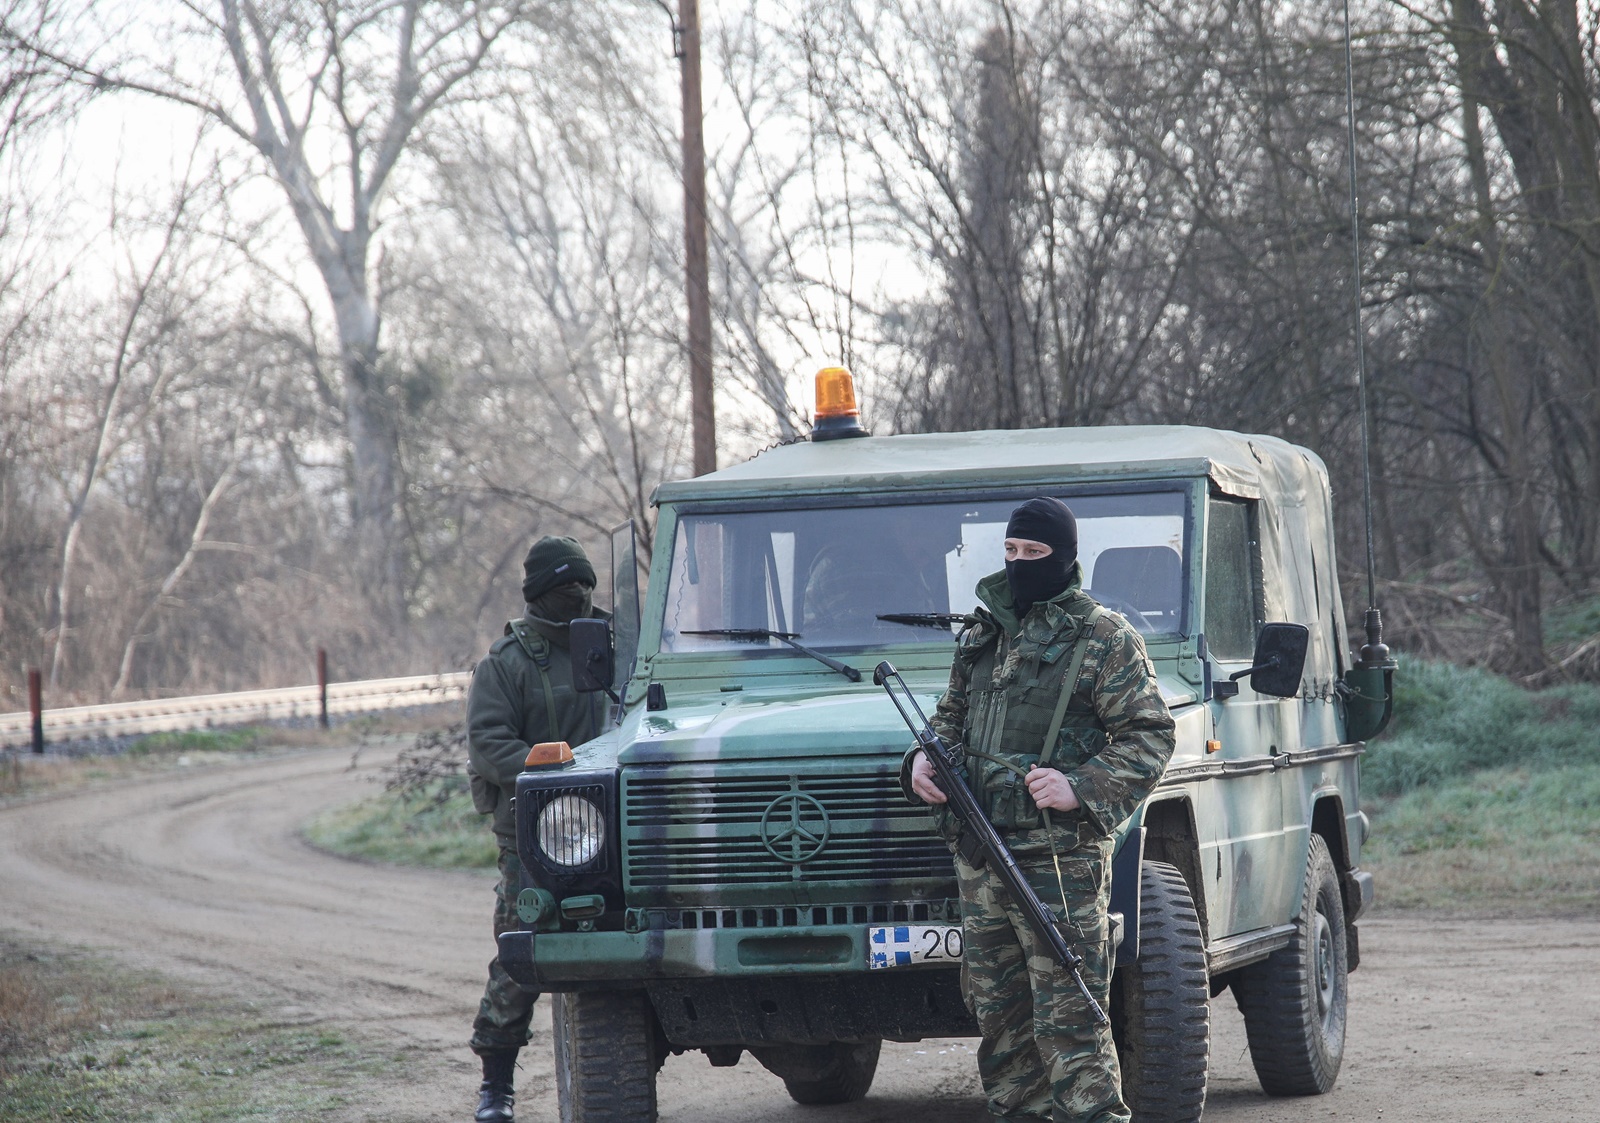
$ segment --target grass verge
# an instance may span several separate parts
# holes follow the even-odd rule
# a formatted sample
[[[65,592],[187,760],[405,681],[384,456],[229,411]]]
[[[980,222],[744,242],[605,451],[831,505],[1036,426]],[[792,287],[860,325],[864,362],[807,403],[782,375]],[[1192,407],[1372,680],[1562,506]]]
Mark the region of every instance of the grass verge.
[[[427,788],[386,791],[347,807],[335,809],[312,820],[304,829],[305,836],[314,844],[333,853],[389,863],[440,868],[496,868],[497,848],[486,818],[476,812],[463,782],[444,789],[445,780]]]
[[[148,973],[130,972],[88,953],[43,947],[0,931],[0,1117],[11,1123],[70,1120],[184,1123],[220,1120],[279,1120],[339,1117],[363,1084],[398,1071],[401,1063],[324,1026],[284,1025],[239,1002],[217,999]]]
[[[1594,877],[1600,855],[1600,686],[1570,685],[1532,692],[1482,670],[1407,661],[1397,677],[1396,717],[1391,731],[1371,746],[1363,765],[1364,805],[1373,820],[1373,835],[1362,856],[1377,878],[1379,909],[1415,909],[1483,915],[1600,913],[1600,882]]]
[[[1543,770],[1493,769],[1369,804],[1375,830],[1362,862],[1374,870],[1382,909],[1420,909],[1481,915],[1600,913],[1600,793],[1600,764]]]
[[[474,810],[464,769],[467,754],[465,724],[457,722],[422,730],[389,770],[384,791],[356,804],[327,812],[307,824],[303,834],[314,844],[333,853],[389,863],[440,868],[495,869],[498,850],[487,820]]]

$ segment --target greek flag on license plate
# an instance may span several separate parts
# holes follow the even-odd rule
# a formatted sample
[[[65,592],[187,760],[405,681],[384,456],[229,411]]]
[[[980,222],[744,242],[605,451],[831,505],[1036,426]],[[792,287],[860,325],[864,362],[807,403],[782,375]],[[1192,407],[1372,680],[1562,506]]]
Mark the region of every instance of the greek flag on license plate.
[[[871,930],[869,968],[873,969],[910,965],[913,961],[912,927],[907,926],[893,927],[876,927]]]

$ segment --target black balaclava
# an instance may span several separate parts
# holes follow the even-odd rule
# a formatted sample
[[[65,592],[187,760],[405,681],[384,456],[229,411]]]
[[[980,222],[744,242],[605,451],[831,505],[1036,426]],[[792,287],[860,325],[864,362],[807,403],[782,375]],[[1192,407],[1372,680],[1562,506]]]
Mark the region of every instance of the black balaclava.
[[[529,614],[557,624],[565,624],[576,618],[589,617],[592,612],[592,602],[593,586],[581,583],[571,582],[546,591],[527,604]]]
[[[1006,537],[1036,541],[1050,546],[1053,552],[1042,559],[1006,561],[1006,570],[1017,616],[1020,621],[1035,603],[1047,601],[1062,593],[1070,585],[1072,569],[1077,560],[1078,538],[1075,517],[1065,503],[1052,497],[1042,497],[1028,501],[1014,510],[1006,527]]]

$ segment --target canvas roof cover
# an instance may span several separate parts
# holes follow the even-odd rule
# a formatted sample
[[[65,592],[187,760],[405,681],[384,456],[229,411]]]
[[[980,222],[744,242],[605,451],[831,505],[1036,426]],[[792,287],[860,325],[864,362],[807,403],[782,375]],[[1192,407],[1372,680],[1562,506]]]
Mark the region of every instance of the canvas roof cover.
[[[1059,483],[1069,479],[1210,477],[1221,491],[1245,498],[1260,498],[1265,491],[1298,490],[1305,467],[1323,476],[1320,459],[1279,439],[1190,426],[1108,426],[898,435],[788,444],[769,449],[748,460],[696,479],[663,483],[653,498],[657,502],[781,494],[787,492],[877,492],[887,485],[897,488],[938,488],[975,483],[991,485]]]

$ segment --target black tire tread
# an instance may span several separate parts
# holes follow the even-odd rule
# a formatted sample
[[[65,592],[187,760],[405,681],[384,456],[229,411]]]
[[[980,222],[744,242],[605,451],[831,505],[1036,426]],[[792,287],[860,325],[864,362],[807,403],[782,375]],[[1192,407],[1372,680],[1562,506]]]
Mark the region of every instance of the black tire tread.
[[[1140,954],[1137,962],[1119,970],[1116,992],[1119,1053],[1124,1065],[1124,1095],[1135,1123],[1198,1123],[1204,1108],[1209,1051],[1209,993],[1203,934],[1192,897],[1181,873],[1170,864],[1146,860],[1141,870]]]
[[[1299,931],[1292,942],[1263,961],[1238,970],[1232,984],[1236,1002],[1244,1017],[1252,1062],[1264,1092],[1274,1096],[1318,1095],[1331,1090],[1337,1078],[1343,1051],[1343,1022],[1336,1042],[1320,1043],[1309,936],[1320,890],[1332,885],[1331,911],[1328,919],[1343,960],[1344,921],[1334,862],[1322,837],[1312,834],[1307,863],[1307,878],[1297,922]],[[1348,994],[1343,979],[1339,983],[1341,1000]]]
[[[660,1067],[653,1008],[644,992],[582,992],[553,995],[557,1067],[568,1066],[568,1072],[557,1071],[557,1083],[561,1091],[559,1111],[563,1123],[653,1123],[657,1120],[656,1071]]]
[[[813,1080],[784,1079],[785,1087],[794,1102],[806,1106],[827,1106],[855,1102],[867,1096],[873,1083],[881,1049],[881,1040],[858,1044],[839,1044],[833,1047],[839,1051],[838,1061],[824,1078]]]

